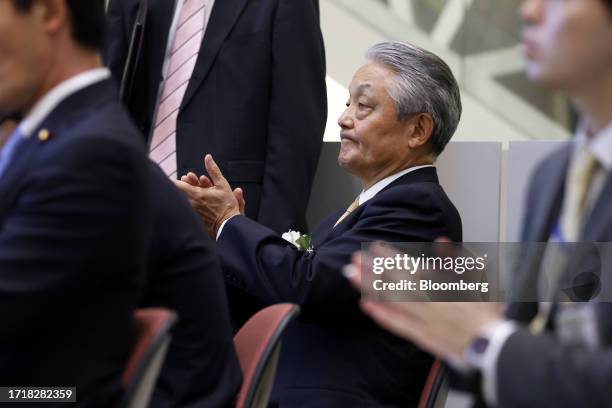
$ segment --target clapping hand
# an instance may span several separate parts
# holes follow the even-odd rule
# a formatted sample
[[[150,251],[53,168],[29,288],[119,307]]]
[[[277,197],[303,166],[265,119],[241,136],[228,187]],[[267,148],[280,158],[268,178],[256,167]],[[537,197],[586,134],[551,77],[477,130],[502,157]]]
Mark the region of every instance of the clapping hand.
[[[199,177],[192,173],[182,176],[180,181],[175,181],[176,186],[184,193],[192,206],[200,216],[205,224],[211,237],[215,239],[218,231],[223,222],[236,215],[244,215],[245,209],[245,202],[242,189],[238,188],[232,190],[228,182],[223,175],[211,155],[206,155],[204,162],[205,167],[210,177],[203,175]]]

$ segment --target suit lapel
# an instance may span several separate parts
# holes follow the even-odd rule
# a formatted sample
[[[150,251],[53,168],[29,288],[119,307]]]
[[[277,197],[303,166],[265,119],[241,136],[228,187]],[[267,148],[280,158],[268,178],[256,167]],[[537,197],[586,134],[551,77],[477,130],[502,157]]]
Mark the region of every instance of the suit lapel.
[[[222,0],[214,3],[212,12],[203,40],[197,62],[180,108],[181,112],[190,101],[199,87],[206,77],[219,51],[222,44],[232,29],[236,21],[240,15],[248,0]]]
[[[157,93],[159,86],[159,76],[162,75],[162,67],[164,63],[170,29],[173,19],[176,7],[176,0],[164,0],[160,1],[149,1],[149,10],[147,18],[148,21],[145,30],[146,36],[146,41],[150,42],[145,46],[150,55],[150,62],[145,59],[140,60],[145,64],[150,64],[150,67],[158,67],[159,71],[151,76],[153,87],[151,95],[157,100]],[[147,65],[138,72],[145,72],[150,69]]]
[[[534,203],[534,208],[526,208],[525,211],[530,211],[533,213],[530,218],[534,224],[533,231],[529,240],[543,242],[548,240],[553,224],[559,216],[563,196],[564,184],[572,146],[570,144],[559,153],[559,157],[552,159],[548,175],[550,182],[541,185],[538,200]]]
[[[169,32],[174,16],[177,4],[177,0],[172,0],[168,1],[161,1],[153,2],[149,1],[148,7],[150,13],[155,15],[157,20],[161,23],[158,27],[160,27],[160,34],[166,37],[166,41],[163,45],[162,52],[166,52],[167,39]]]
[[[530,203],[532,208],[525,208],[525,212],[532,213],[524,220],[530,220],[528,224],[522,226],[528,233],[523,237],[526,242],[545,242],[549,240],[553,224],[559,216],[563,194],[565,178],[571,150],[570,143],[557,154],[548,159],[546,174],[542,175],[544,182],[538,183],[538,196]],[[513,290],[515,294],[513,300],[537,298],[537,288],[539,272],[546,248],[542,245],[531,245],[524,243],[520,258],[528,261],[520,264],[515,277]],[[511,317],[525,321],[530,320],[534,314],[533,305],[524,305],[518,304],[513,306],[508,312]]]
[[[346,210],[340,210],[331,217],[330,217],[328,225],[326,230],[321,241],[323,243],[328,241],[341,235],[354,226],[357,221],[360,217],[366,205],[365,203],[364,203],[343,219],[338,225],[334,227],[339,218],[343,215]]]
[[[321,246],[325,242],[326,242],[334,230],[333,226],[339,217],[343,214],[344,210],[339,210],[332,214],[325,219],[320,223],[315,228],[312,235],[312,243],[314,248]]]
[[[602,242],[609,241],[610,237],[605,235],[607,230],[609,231],[612,220],[612,209],[610,205],[610,199],[612,196],[612,176],[608,175],[604,186],[590,215],[584,228],[583,237],[584,241]]]

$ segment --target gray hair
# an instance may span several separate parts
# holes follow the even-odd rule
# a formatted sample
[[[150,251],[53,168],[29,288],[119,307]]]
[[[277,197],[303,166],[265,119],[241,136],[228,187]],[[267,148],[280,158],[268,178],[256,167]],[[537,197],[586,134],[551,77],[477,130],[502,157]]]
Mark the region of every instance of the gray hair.
[[[396,74],[395,83],[388,91],[395,103],[399,121],[403,120],[413,113],[428,113],[432,118],[434,126],[430,141],[433,152],[436,156],[440,154],[455,132],[461,116],[462,108],[459,88],[455,78],[447,64],[435,54],[415,46],[402,42],[395,41],[379,43],[373,46],[368,50],[366,56],[368,60],[382,64],[391,69]]]

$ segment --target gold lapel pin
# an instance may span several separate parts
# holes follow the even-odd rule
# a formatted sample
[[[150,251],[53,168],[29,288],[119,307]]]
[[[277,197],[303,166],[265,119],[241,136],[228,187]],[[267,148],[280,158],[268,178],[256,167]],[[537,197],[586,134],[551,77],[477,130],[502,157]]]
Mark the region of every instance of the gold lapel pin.
[[[50,137],[51,135],[48,129],[43,129],[39,131],[38,136],[38,140],[42,142],[43,142],[47,141]]]

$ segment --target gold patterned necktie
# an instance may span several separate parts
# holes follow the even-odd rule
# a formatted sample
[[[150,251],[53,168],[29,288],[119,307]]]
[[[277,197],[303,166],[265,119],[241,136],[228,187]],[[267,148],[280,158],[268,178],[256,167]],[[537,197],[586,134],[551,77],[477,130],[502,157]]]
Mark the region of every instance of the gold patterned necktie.
[[[581,230],[584,223],[585,209],[585,204],[594,174],[598,166],[598,162],[589,150],[588,145],[584,144],[576,152],[569,166],[565,183],[565,190],[559,222],[562,242],[576,242],[580,240]],[[544,331],[549,320],[552,309],[552,303],[545,306],[540,304],[538,313],[529,326],[532,333],[538,334]],[[553,267],[557,272],[565,267],[567,254],[555,253],[560,249],[559,245],[553,244],[544,256],[544,263],[553,263]],[[552,291],[557,292],[559,282],[553,282]],[[556,281],[562,278],[560,276],[556,276]],[[537,285],[542,286],[541,281]],[[554,295],[554,292],[547,295]]]
[[[359,207],[359,195],[351,204],[347,209],[340,217],[334,225],[334,228],[341,222],[357,208]]]
[[[585,202],[593,176],[598,164],[595,158],[589,150],[585,143],[576,153],[568,170],[565,188],[565,193],[560,218],[560,228],[564,242],[574,242],[579,241],[581,233],[581,229],[584,222]]]

